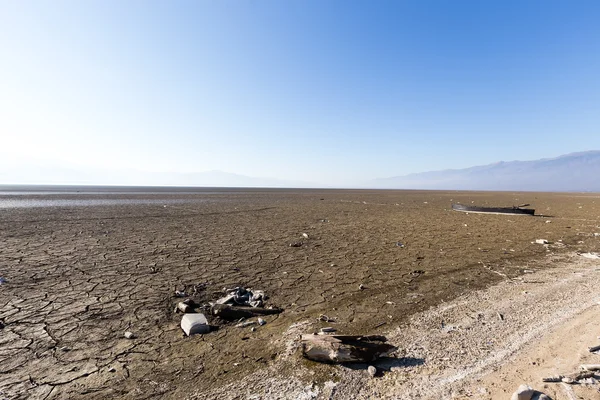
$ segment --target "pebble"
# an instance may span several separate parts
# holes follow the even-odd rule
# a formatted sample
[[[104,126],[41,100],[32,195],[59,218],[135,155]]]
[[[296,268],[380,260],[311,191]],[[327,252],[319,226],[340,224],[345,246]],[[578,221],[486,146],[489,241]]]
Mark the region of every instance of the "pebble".
[[[185,297],[186,295],[187,294],[183,291],[176,290],[175,293],[175,297]]]
[[[376,367],[372,366],[369,366],[367,370],[368,370],[368,372],[371,377],[375,377],[376,373],[377,375],[377,371]]]
[[[549,243],[548,240],[544,239],[536,239],[535,242],[537,244],[547,244]]]
[[[324,327],[320,329],[321,332],[326,333],[335,332],[336,330],[335,328],[331,327]]]
[[[513,394],[511,398],[511,400],[531,400],[531,399],[535,392],[531,387],[525,384],[523,384],[519,386],[519,388]]]
[[[254,325],[256,325],[257,322],[255,321],[246,321],[239,323],[234,327],[242,328]]]
[[[192,307],[190,305],[183,302],[179,302],[177,305],[177,309],[183,313],[188,313],[192,311]]]
[[[132,332],[128,331],[124,333],[124,337],[128,339],[132,339],[136,337],[135,336]]]
[[[111,373],[117,372],[115,371],[117,370],[113,367],[109,367],[107,371]]]
[[[359,290],[364,290],[365,288],[366,287],[362,284],[359,285]]]
[[[307,233],[303,233],[302,236],[307,239],[309,238],[309,235]]]
[[[257,321],[260,326],[262,326],[266,324],[267,323],[264,319],[260,318],[259,317]]]

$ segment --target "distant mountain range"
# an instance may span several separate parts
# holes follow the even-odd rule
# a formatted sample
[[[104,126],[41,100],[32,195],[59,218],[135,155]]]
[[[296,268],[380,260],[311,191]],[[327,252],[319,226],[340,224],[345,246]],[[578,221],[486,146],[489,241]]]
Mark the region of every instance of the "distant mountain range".
[[[470,168],[427,172],[374,180],[362,184],[358,183],[345,185],[350,188],[405,189],[466,190],[559,191],[600,192],[600,151],[588,151],[539,160],[502,162]],[[0,184],[67,185],[103,185],[148,186],[217,187],[253,187],[294,188],[341,187],[334,185],[324,185],[319,183],[253,177],[220,171],[213,171],[190,173],[166,172],[149,172],[133,170],[118,170],[70,167],[54,165],[37,166],[32,163],[18,166],[0,167]]]
[[[531,161],[522,161],[500,162],[487,165],[461,169],[427,172],[374,180],[366,185],[373,188],[404,189],[474,190],[552,191],[567,191],[600,192],[600,151],[588,151]]]

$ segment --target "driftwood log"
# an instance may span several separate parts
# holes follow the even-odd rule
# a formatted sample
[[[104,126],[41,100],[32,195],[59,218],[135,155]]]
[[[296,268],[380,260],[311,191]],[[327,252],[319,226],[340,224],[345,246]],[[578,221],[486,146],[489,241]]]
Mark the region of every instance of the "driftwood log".
[[[600,364],[585,364],[580,366],[581,369],[589,371],[600,371]]]
[[[242,318],[250,318],[258,316],[271,315],[280,313],[284,310],[277,308],[269,308],[251,307],[233,306],[225,304],[215,304],[212,308],[212,314],[226,320],[238,320]]]
[[[383,336],[357,336],[335,335],[322,335],[306,334],[301,336],[301,342],[303,355],[307,358],[316,361],[330,363],[371,362],[396,350],[395,346],[385,343],[387,339]]]

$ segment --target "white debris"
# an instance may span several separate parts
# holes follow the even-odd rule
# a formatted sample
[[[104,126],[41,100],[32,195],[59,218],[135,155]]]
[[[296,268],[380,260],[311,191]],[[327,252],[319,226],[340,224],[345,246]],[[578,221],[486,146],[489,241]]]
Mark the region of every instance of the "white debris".
[[[124,333],[124,337],[128,339],[132,339],[136,337],[135,336],[132,332],[128,331]]]
[[[369,366],[367,370],[370,376],[374,378],[377,373],[377,371],[376,367],[372,366]]]
[[[181,327],[185,333],[189,336],[195,334],[201,334],[206,333],[210,331],[210,327],[206,318],[204,314],[198,313],[194,313],[192,314],[187,314],[183,315],[181,322]]]
[[[306,233],[302,233],[302,236],[307,239],[309,238],[309,235]]]
[[[544,239],[536,239],[535,242],[537,244],[547,244],[549,243],[548,240]]]
[[[514,392],[511,398],[511,400],[531,400],[531,399],[535,392],[531,387],[525,384],[523,384]]]
[[[580,253],[580,257],[581,256],[585,258],[592,259],[600,259],[600,255],[597,253],[589,252],[587,253]]]
[[[258,318],[258,320],[257,321],[260,326],[262,326],[266,324],[267,322],[262,318]]]

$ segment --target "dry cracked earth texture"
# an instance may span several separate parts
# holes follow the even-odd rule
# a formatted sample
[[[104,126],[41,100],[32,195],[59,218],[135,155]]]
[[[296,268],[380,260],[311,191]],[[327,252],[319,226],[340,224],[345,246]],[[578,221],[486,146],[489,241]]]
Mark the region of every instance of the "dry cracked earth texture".
[[[179,398],[229,385],[258,370],[277,365],[278,375],[292,374],[297,365],[280,361],[288,355],[281,337],[293,325],[325,315],[335,322],[319,322],[310,329],[333,324],[343,334],[372,334],[388,331],[420,311],[537,268],[553,268],[546,255],[600,250],[600,196],[587,194],[499,193],[391,191],[295,190],[236,190],[169,193],[97,193],[19,194],[18,200],[31,200],[35,207],[14,207],[15,195],[0,193],[0,203],[12,200],[11,207],[0,208],[0,289],[0,398],[19,399],[108,398]],[[241,286],[264,290],[269,297],[267,304],[284,308],[282,315],[265,317],[267,324],[252,331],[209,317],[213,329],[209,334],[185,337],[179,326],[181,315],[173,313],[175,289],[193,293],[195,300],[204,303],[222,297],[223,289]],[[471,214],[450,211],[451,202],[498,206],[531,203],[542,217]],[[330,379],[325,366],[308,366],[313,370],[307,382]],[[552,247],[531,243],[540,237],[551,241]],[[135,333],[133,339],[124,338],[126,330]],[[400,368],[407,360],[390,362]],[[289,247],[293,242],[303,242],[301,247]]]

